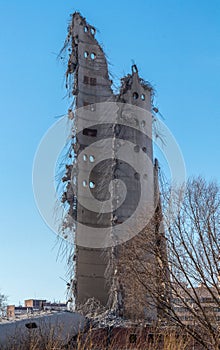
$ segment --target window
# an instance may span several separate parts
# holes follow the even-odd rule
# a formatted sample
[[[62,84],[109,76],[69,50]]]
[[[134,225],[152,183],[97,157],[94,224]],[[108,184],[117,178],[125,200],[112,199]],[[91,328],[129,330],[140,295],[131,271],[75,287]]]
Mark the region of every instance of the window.
[[[96,78],[90,78],[90,85],[95,86],[97,81],[96,82]]]
[[[83,160],[86,161],[87,161],[87,157],[88,158],[86,154],[83,155]]]
[[[89,77],[88,76],[84,76],[83,84],[84,83],[85,84],[89,84]]]
[[[142,94],[141,96],[141,100],[144,101],[145,101],[145,94]]]
[[[94,36],[96,32],[96,31],[94,27],[91,27],[90,30],[91,34]]]
[[[96,55],[93,51],[90,56],[92,60],[95,60],[96,59]]]
[[[84,129],[83,130],[83,135],[88,136],[96,137],[97,135],[97,130],[96,129],[92,129],[86,128]]]
[[[134,73],[138,73],[138,70],[136,64],[133,64],[132,67],[132,72]]]
[[[143,147],[142,149],[145,154],[147,151],[146,147]]]
[[[85,51],[84,54],[84,58],[88,58],[89,56],[89,55],[88,51]]]
[[[95,183],[92,181],[90,181],[89,186],[91,189],[95,188]]]
[[[84,30],[85,33],[88,32],[88,26],[86,26],[85,25]]]
[[[134,92],[133,95],[133,99],[136,100],[137,100],[139,96],[137,92]]]
[[[87,181],[85,180],[84,179],[82,185],[83,183],[83,187],[86,187],[87,185]]]
[[[88,76],[84,76],[83,83],[85,84],[89,84],[93,86],[95,86],[97,82],[96,78],[89,78]]]
[[[90,154],[89,159],[92,164],[95,160],[95,157],[92,155],[91,156]]]
[[[142,121],[141,122],[141,126],[144,127],[145,127],[146,123],[144,120]]]

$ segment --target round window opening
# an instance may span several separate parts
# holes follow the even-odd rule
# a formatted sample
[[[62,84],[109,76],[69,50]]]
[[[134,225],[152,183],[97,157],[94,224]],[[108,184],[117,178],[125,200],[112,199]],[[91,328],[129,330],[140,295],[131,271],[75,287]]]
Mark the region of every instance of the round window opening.
[[[89,54],[86,50],[84,53],[84,58],[88,58]]]
[[[92,164],[95,160],[95,157],[92,155],[90,155],[89,159]]]
[[[85,25],[84,30],[85,33],[88,32],[88,26],[86,26]]]
[[[95,35],[96,31],[94,27],[91,27],[90,31],[92,35]]]
[[[142,94],[141,96],[141,100],[144,101],[145,101],[145,94]]]
[[[96,59],[96,55],[93,51],[90,56],[92,60],[95,60]]]
[[[85,153],[83,156],[83,160],[86,161],[87,161],[87,155]]]
[[[95,183],[92,181],[90,181],[89,186],[91,189],[95,188]]]
[[[87,185],[87,181],[85,180],[83,180],[83,187],[86,187]]]

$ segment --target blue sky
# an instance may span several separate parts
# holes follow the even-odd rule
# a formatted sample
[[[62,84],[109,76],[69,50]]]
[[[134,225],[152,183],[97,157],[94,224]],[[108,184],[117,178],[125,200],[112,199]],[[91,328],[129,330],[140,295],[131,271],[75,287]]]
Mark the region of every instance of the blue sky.
[[[188,176],[202,174],[208,179],[219,179],[220,167],[219,159],[220,105],[219,87],[220,83],[220,0],[184,0],[174,0],[104,1],[91,0],[69,1],[43,1],[31,2],[27,0],[0,0],[0,52],[1,56],[0,73],[1,124],[0,133],[0,160],[1,164],[0,185],[1,200],[0,205],[1,226],[0,263],[0,290],[8,295],[10,303],[17,303],[26,298],[36,297],[61,300],[65,300],[65,283],[60,277],[65,278],[66,269],[64,261],[57,258],[56,236],[47,227],[40,216],[34,201],[32,186],[32,167],[34,155],[41,138],[50,126],[56,121],[55,117],[65,113],[68,107],[68,102],[65,98],[64,76],[65,68],[55,59],[66,37],[67,24],[73,11],[79,10],[88,21],[99,29],[98,38],[103,44],[111,64],[110,71],[115,77],[115,81],[129,71],[133,59],[137,63],[141,76],[152,83],[157,92],[155,102],[164,116],[165,121],[177,140],[184,156]]]

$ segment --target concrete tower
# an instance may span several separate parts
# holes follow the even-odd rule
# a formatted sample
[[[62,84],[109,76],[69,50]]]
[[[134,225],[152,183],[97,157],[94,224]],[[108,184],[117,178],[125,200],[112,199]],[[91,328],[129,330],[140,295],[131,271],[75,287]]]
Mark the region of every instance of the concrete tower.
[[[148,188],[143,195],[154,208],[158,192],[157,177],[157,169],[153,165],[152,128],[152,118],[142,119],[140,128],[147,129],[148,137],[129,126],[125,128],[120,122],[120,118],[126,118],[129,109],[128,105],[135,106],[151,113],[152,109],[152,86],[139,77],[137,66],[133,65],[131,73],[121,79],[121,88],[119,94],[115,95],[111,89],[112,82],[109,78],[107,62],[103,50],[95,38],[96,32],[95,28],[89,25],[79,13],[75,13],[72,17],[67,41],[70,45],[69,63],[66,75],[75,98],[76,111],[75,116],[75,128],[78,130],[74,146],[76,157],[76,162],[75,166],[78,174],[75,190],[70,186],[70,172],[68,166],[65,179],[67,183],[65,199],[69,206],[69,214],[77,219],[77,222],[86,225],[94,230],[99,227],[109,227],[113,235],[115,227],[126,221],[135,209],[140,195],[139,182],[140,174],[128,166],[127,162],[120,161],[120,152],[124,145],[117,147],[112,146],[110,160],[96,165],[96,160],[104,151],[101,140],[115,139],[128,140],[132,143],[133,151],[138,155],[132,158],[133,163],[138,167],[142,167],[138,156],[140,152],[145,153],[149,161],[146,177],[148,178]],[[76,307],[84,303],[90,298],[94,298],[100,301],[102,305],[113,308],[121,315],[127,317],[146,317],[150,320],[157,319],[157,305],[151,300],[151,307],[146,309],[145,302],[151,298],[143,291],[144,296],[138,308],[134,303],[136,296],[136,287],[129,278],[131,271],[128,267],[129,255],[141,242],[136,236],[125,243],[106,248],[85,247],[77,243],[77,237],[81,236],[80,225],[76,225],[76,248],[75,291]],[[96,112],[100,102],[118,102],[117,123],[113,125],[100,123],[100,113]],[[154,240],[158,242],[159,227],[150,221],[148,225],[141,230],[141,236],[148,246]],[[129,190],[129,195],[125,199],[123,205],[114,206],[113,202],[119,197],[121,192],[117,184],[112,186],[110,192],[112,199],[108,197],[109,185],[113,180],[122,179]],[[88,194],[88,190],[100,201],[110,200],[110,210],[99,215],[92,210],[94,200]],[[139,258],[151,271],[156,269],[157,259],[152,254],[140,251]],[[92,154],[83,152],[92,142],[94,146]],[[79,193],[87,205],[86,207],[76,199]],[[134,114],[129,122],[131,126],[138,122]],[[84,106],[83,118],[77,110]],[[153,231],[153,235],[148,233]],[[157,237],[155,233],[157,229]]]

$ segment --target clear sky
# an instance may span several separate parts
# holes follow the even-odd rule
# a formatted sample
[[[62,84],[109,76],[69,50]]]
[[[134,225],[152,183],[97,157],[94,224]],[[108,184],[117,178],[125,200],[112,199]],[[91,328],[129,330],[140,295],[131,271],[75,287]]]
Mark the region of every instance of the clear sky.
[[[58,248],[55,235],[47,227],[40,216],[34,201],[32,186],[32,165],[35,152],[41,138],[50,126],[56,121],[55,116],[67,113],[68,101],[64,99],[65,94],[64,77],[65,69],[56,57],[65,39],[67,26],[71,13],[77,10],[99,29],[98,38],[103,44],[111,64],[110,69],[116,80],[129,72],[133,59],[138,66],[141,76],[152,83],[157,92],[155,102],[164,116],[165,121],[177,140],[185,159],[188,176],[202,174],[208,179],[219,179],[220,167],[219,157],[220,139],[220,19],[220,0],[162,0],[116,1],[82,0],[78,1],[62,0],[45,1],[13,0],[0,0],[0,97],[1,101],[0,154],[1,171],[0,176],[0,230],[1,234],[0,247],[0,290],[8,295],[10,303],[17,303],[26,298],[40,298],[65,300],[65,283],[60,277],[65,278],[66,269],[64,261],[57,259]]]

